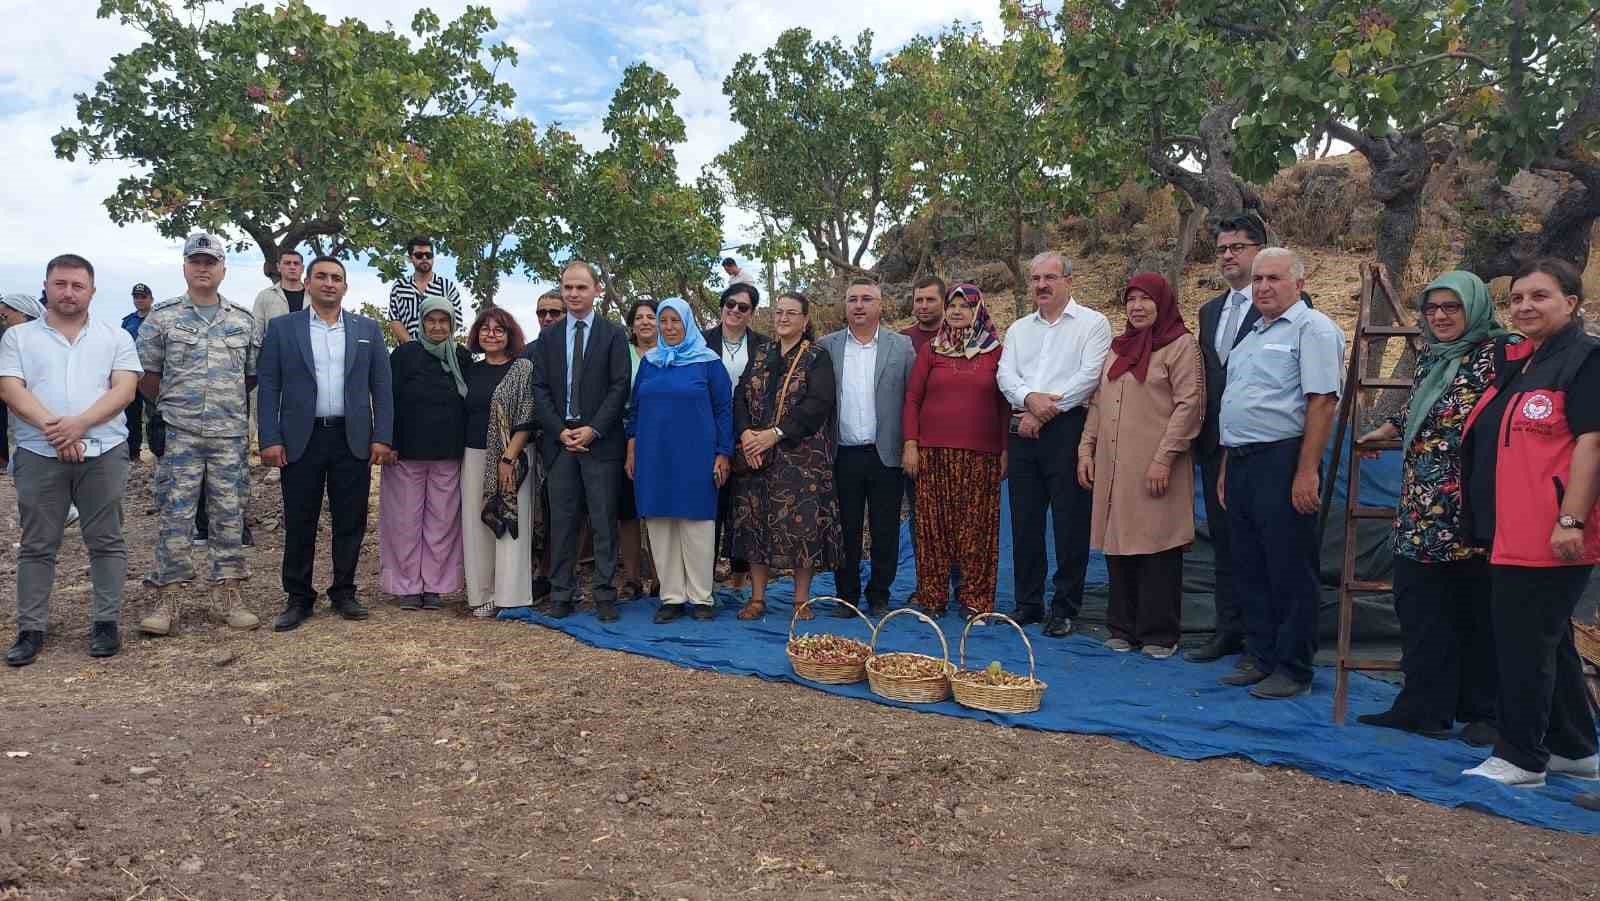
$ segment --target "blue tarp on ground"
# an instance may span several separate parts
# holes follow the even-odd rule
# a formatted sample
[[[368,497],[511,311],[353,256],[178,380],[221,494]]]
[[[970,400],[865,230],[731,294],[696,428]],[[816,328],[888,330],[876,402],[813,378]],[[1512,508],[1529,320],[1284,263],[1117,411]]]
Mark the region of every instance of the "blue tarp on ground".
[[[786,579],[769,588],[766,618],[753,623],[738,622],[725,604],[711,624],[684,619],[664,627],[651,623],[656,605],[651,600],[623,605],[621,621],[603,626],[587,611],[559,621],[519,610],[514,618],[557,629],[593,646],[631,652],[692,668],[795,682],[835,694],[918,710],[1040,730],[1110,736],[1162,754],[1189,759],[1234,755],[1263,765],[1292,766],[1321,778],[1405,794],[1447,807],[1468,807],[1550,829],[1600,835],[1600,815],[1571,804],[1572,795],[1600,785],[1554,776],[1543,790],[1514,790],[1460,774],[1487,755],[1458,741],[1437,741],[1354,723],[1355,714],[1388,708],[1397,689],[1388,683],[1358,675],[1351,679],[1350,726],[1331,724],[1332,670],[1319,667],[1311,695],[1287,702],[1265,702],[1217,682],[1229,663],[1198,665],[1106,651],[1097,639],[1079,634],[1060,641],[1041,637],[1038,625],[1027,628],[1038,658],[1038,676],[1049,684],[1041,711],[1021,716],[996,715],[964,708],[951,701],[930,705],[903,705],[876,697],[864,685],[824,686],[794,676],[785,653],[793,587]],[[1024,669],[1027,657],[1014,631],[1002,625],[973,628],[966,652],[974,669],[998,659],[1012,672]],[[937,638],[915,617],[900,616],[881,635],[880,649],[940,654]],[[1362,503],[1391,505],[1399,486],[1399,457],[1391,454],[1363,466]],[[1003,504],[997,609],[1006,613],[1014,607],[1008,512]],[[898,606],[915,590],[914,564],[908,536],[902,533],[900,569],[891,593]],[[860,619],[842,620],[824,616],[799,628],[867,638],[868,628]],[[943,620],[953,659],[957,656],[961,625],[953,614]],[[1104,584],[1107,575],[1099,553],[1091,560],[1089,583]],[[814,583],[813,594],[832,594],[832,575],[821,574]],[[1335,505],[1342,509],[1343,490],[1337,491]],[[1197,497],[1196,517],[1205,515]]]

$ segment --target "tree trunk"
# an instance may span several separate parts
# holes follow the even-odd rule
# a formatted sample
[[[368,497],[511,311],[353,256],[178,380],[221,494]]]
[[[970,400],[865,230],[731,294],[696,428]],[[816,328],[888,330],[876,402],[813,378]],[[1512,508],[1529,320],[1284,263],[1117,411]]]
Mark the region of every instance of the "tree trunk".
[[[1015,318],[1019,319],[1031,312],[1027,287],[1020,255],[1014,254],[1007,258],[1005,262],[1013,277],[1014,285],[1013,289]]]
[[[1574,166],[1568,186],[1556,199],[1537,230],[1476,237],[1469,245],[1458,268],[1473,272],[1486,281],[1499,277],[1513,275],[1524,263],[1541,256],[1557,256],[1582,269],[1586,268],[1594,224],[1600,217],[1600,166]]]
[[[1197,205],[1185,195],[1185,206],[1180,215],[1173,257],[1169,263],[1166,276],[1175,301],[1181,302],[1184,271],[1188,256],[1193,248],[1194,237],[1198,224],[1204,220],[1207,211],[1204,207]]]

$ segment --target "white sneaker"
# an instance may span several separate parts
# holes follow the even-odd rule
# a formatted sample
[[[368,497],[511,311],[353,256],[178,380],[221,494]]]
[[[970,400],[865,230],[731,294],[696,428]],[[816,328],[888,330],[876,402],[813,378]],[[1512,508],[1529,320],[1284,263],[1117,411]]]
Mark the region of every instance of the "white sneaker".
[[[1145,645],[1142,649],[1142,653],[1147,656],[1154,659],[1166,659],[1171,657],[1176,653],[1178,646],[1176,645],[1169,646]]]
[[[1117,638],[1113,638],[1103,642],[1103,647],[1109,650],[1120,653],[1125,653],[1131,651],[1132,646],[1130,642]]]
[[[1562,775],[1585,780],[1600,780],[1600,755],[1592,755],[1579,759],[1566,758],[1552,754],[1549,758],[1547,769],[1548,774]]]
[[[1546,783],[1545,773],[1526,770],[1506,760],[1492,756],[1479,765],[1463,771],[1463,775],[1483,777],[1513,788],[1534,788],[1543,787]]]

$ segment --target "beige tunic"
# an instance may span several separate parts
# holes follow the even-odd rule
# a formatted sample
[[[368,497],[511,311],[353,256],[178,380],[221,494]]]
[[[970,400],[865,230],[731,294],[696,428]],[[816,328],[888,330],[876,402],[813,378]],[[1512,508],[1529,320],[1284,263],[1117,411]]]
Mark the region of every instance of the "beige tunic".
[[[1146,382],[1140,383],[1131,372],[1124,373],[1113,383],[1106,378],[1116,354],[1108,355],[1098,389],[1091,402],[1079,451],[1080,459],[1091,455],[1095,463],[1091,545],[1110,555],[1140,555],[1157,553],[1190,544],[1194,536],[1194,466],[1190,445],[1199,432],[1205,409],[1204,369],[1198,343],[1193,335],[1184,335],[1152,353]],[[1162,498],[1150,497],[1147,485],[1147,469],[1156,460],[1170,466],[1170,485]]]

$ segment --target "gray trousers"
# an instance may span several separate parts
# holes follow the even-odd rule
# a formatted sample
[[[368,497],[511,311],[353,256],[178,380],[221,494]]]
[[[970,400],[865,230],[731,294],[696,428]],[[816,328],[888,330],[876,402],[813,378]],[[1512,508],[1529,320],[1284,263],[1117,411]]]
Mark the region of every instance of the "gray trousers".
[[[571,602],[575,589],[575,569],[578,547],[579,519],[586,506],[592,532],[595,563],[592,590],[595,601],[615,602],[616,589],[613,583],[616,568],[618,483],[622,462],[599,460],[588,454],[559,451],[547,469],[546,480],[550,501],[548,539],[551,543],[552,572],[550,577],[553,602]]]
[[[93,595],[93,621],[118,623],[127,568],[127,556],[123,533],[123,500],[130,464],[126,445],[120,444],[95,457],[73,465],[19,448],[15,456],[15,484],[21,528],[17,575],[18,631],[46,630],[49,598],[55,581],[57,556],[63,537],[69,505],[78,507],[80,529],[89,558]]]

